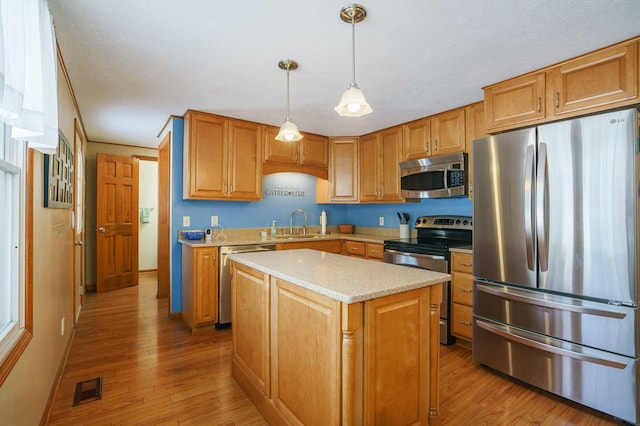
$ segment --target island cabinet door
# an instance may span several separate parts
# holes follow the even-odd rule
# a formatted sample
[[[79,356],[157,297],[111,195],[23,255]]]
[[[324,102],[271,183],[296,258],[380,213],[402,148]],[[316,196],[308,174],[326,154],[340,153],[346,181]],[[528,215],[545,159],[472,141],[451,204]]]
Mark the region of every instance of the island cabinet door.
[[[429,350],[432,340],[429,335],[434,332],[430,325],[430,288],[424,288],[375,299],[365,302],[364,315],[364,424],[377,425],[387,424],[394,425],[427,424],[429,416],[430,382],[430,358]],[[432,379],[437,381],[437,376]]]
[[[232,288],[232,313],[233,367],[240,369],[256,389],[261,390],[268,398],[270,394],[269,343],[269,276],[246,266],[232,262],[234,270]]]
[[[272,335],[272,400],[288,424],[321,425],[340,425],[341,399],[341,356],[340,321],[341,305],[338,301],[279,279],[272,277],[271,285],[272,321],[271,325]]]

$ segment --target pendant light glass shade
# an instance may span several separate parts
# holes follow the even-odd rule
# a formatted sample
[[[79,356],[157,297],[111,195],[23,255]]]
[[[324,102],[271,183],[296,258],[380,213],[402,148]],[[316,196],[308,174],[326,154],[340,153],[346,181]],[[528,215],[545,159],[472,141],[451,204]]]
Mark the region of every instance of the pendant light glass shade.
[[[283,123],[280,128],[278,135],[274,138],[277,140],[286,142],[299,141],[304,137],[300,133],[295,123],[293,123],[288,117]]]
[[[367,102],[361,89],[354,83],[344,92],[338,105],[334,108],[339,115],[350,117],[359,117],[371,113],[372,109]]]
[[[289,59],[285,60],[281,60],[278,64],[279,68],[287,71],[287,115],[282,125],[278,134],[275,139],[280,141],[287,142],[299,141],[303,138],[298,129],[295,123],[292,122],[290,118],[289,91],[289,72],[297,69],[298,65],[295,61]]]
[[[340,17],[344,22],[351,23],[352,27],[352,82],[342,96],[339,103],[334,109],[339,115],[349,117],[360,117],[372,112],[372,109],[366,100],[362,91],[358,86],[355,80],[355,23],[360,22],[365,19],[367,13],[365,8],[361,5],[357,4],[352,4],[342,8],[340,12]]]

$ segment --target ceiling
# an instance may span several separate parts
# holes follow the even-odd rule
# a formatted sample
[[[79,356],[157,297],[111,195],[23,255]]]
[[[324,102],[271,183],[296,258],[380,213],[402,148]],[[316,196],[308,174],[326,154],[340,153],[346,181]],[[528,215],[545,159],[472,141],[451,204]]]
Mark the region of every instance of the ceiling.
[[[279,126],[286,116],[286,72],[277,67],[280,60],[289,58],[299,62],[299,68],[290,74],[291,117],[301,130],[328,136],[357,136],[481,100],[484,86],[576,56],[640,34],[640,0],[397,0],[361,0],[369,15],[356,26],[356,79],[374,112],[361,118],[340,117],[333,109],[351,81],[351,26],[339,18],[340,9],[350,3],[345,0],[49,0],[59,47],[70,78],[89,140],[157,148],[157,135],[170,115],[183,115],[188,108]]]

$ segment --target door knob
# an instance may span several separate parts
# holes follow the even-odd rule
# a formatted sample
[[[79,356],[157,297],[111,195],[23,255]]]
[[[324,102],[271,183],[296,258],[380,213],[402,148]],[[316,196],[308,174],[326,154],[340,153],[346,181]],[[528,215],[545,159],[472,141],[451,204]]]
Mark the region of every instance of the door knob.
[[[103,233],[107,232],[105,231],[107,230],[103,227],[99,227],[101,228],[97,228],[96,231]]]

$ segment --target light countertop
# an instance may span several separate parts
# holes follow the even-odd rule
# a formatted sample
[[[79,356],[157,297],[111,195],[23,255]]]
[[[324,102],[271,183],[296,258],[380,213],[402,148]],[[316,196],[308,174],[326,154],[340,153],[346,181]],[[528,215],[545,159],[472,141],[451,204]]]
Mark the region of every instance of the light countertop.
[[[472,246],[470,245],[468,246],[454,247],[449,250],[451,252],[455,252],[471,254],[473,253],[472,250]]]
[[[395,236],[372,234],[348,234],[332,233],[324,236],[317,234],[310,234],[306,237],[290,236],[284,237],[280,236],[276,237],[269,237],[262,239],[258,236],[250,236],[242,235],[236,236],[232,235],[223,240],[217,241],[196,240],[178,239],[181,244],[193,247],[213,247],[239,245],[262,244],[277,244],[293,242],[310,242],[328,240],[350,240],[383,244],[384,239],[393,239]]]
[[[228,255],[230,259],[255,269],[348,304],[359,302],[437,284],[450,280],[450,275],[436,272],[368,260],[307,249],[234,254]]]

